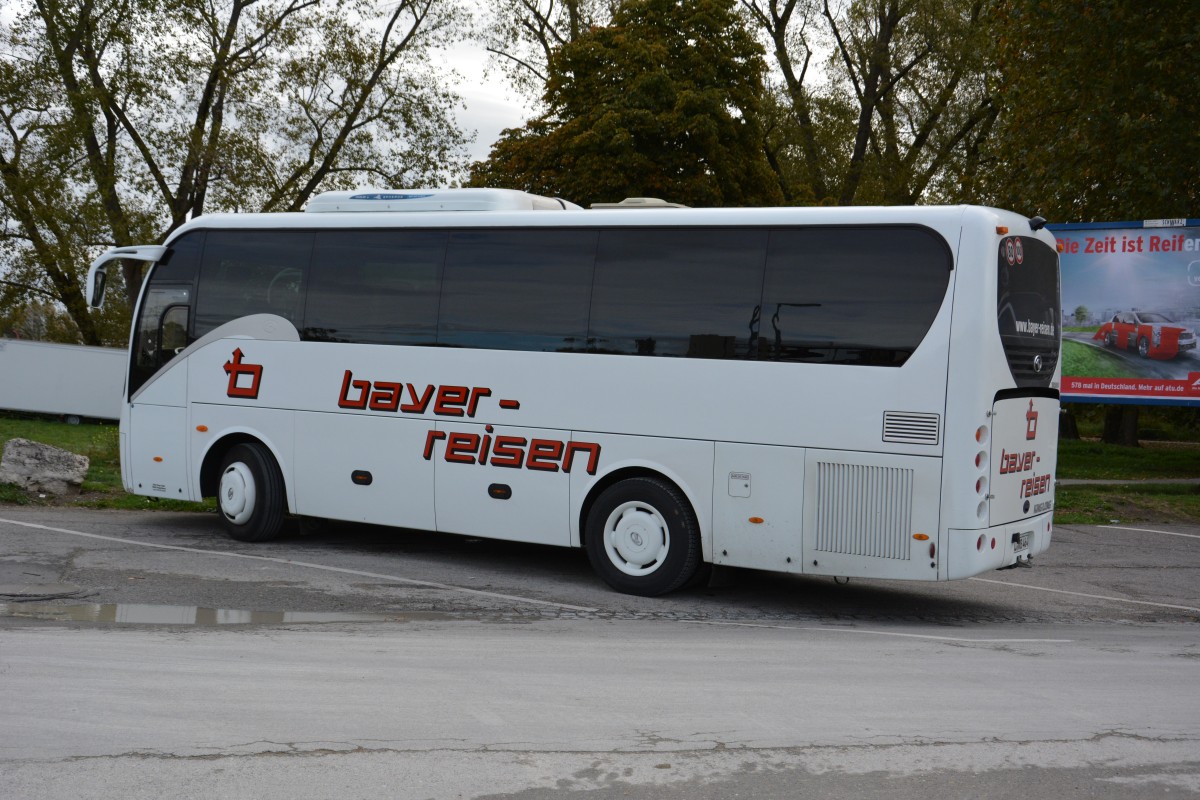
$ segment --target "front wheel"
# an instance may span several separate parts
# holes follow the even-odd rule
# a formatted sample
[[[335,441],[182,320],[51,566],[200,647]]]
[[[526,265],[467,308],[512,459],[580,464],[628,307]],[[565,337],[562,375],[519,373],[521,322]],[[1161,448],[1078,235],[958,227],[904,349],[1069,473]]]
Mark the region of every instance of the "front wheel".
[[[261,542],[275,538],[281,530],[286,508],[285,488],[280,470],[269,450],[257,442],[237,444],[229,450],[222,462],[217,499],[219,511],[225,528],[231,537],[240,541]]]
[[[1149,354],[1149,341],[1145,336],[1138,338],[1137,347],[1138,354],[1143,358],[1147,358]]]
[[[696,573],[702,561],[699,525],[684,495],[675,486],[656,478],[641,477],[624,480],[606,489],[597,499],[590,511],[585,526],[587,551],[592,566],[605,582],[622,593],[646,596],[661,595],[684,586]]]

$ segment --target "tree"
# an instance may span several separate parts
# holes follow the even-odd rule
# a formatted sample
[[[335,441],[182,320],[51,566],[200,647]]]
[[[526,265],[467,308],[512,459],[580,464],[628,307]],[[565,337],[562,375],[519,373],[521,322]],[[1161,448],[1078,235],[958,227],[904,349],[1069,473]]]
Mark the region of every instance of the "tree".
[[[1073,316],[1077,324],[1082,325],[1086,323],[1090,315],[1090,311],[1085,305],[1078,305],[1073,312]]]
[[[486,47],[515,88],[530,98],[541,98],[549,78],[549,62],[557,50],[595,27],[608,25],[621,0],[497,0],[491,4],[484,35]]]
[[[1200,56],[1200,22],[1194,3],[1178,0],[1156,3],[1150,15],[1145,4],[1127,0],[1009,0],[1001,5],[998,41],[999,96],[1004,108],[989,158],[988,195],[994,202],[1035,211],[1048,219],[1066,221],[1104,221],[1186,216],[1200,206],[1200,137],[1196,136],[1195,98],[1200,94],[1200,74],[1193,68]]]
[[[351,187],[362,180],[396,185],[444,182],[461,162],[463,137],[450,118],[456,98],[440,87],[426,53],[456,36],[460,11],[452,0],[400,0],[384,5],[364,0],[24,0],[5,16],[0,61],[0,257],[6,273],[2,302],[19,302],[36,293],[62,302],[86,343],[107,339],[88,314],[79,284],[89,259],[103,246],[159,242],[189,219],[214,210],[296,211],[320,189]],[[141,286],[142,262],[124,262],[125,314]]]
[[[1200,59],[1200,21],[1193,3],[1175,0],[1155,4],[1152,15],[1144,3],[1123,0],[1006,0],[998,10],[997,63],[1003,111],[985,161],[987,196],[994,204],[1033,211],[1051,220],[1087,222],[1186,216],[1200,205],[1200,140],[1195,131],[1195,98],[1200,95],[1200,73],[1193,67]],[[1137,446],[1138,406],[1113,405],[1106,412],[1103,441]]]
[[[990,0],[851,0],[841,5],[825,0],[741,0],[742,6],[768,44],[781,82],[773,92],[780,110],[767,145],[786,195],[794,202],[911,204],[927,199],[966,201],[974,199],[979,147],[989,136],[997,115],[990,82]]]
[[[761,102],[763,94],[761,50],[735,12],[733,0],[629,0],[618,7],[609,26],[592,28],[554,50],[549,58],[544,113],[520,129],[506,131],[486,161],[472,166],[470,184],[480,186],[506,186],[588,202],[636,196],[657,196],[691,205],[756,205],[780,202],[777,184],[762,151]]]

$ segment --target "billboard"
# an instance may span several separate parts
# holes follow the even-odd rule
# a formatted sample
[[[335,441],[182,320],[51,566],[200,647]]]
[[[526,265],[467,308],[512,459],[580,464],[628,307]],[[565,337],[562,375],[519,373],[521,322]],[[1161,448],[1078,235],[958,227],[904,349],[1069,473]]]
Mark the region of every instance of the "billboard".
[[[1127,222],[1047,225],[1057,238],[1061,257],[1062,331],[1063,355],[1061,392],[1063,401],[1200,406],[1200,352],[1196,333],[1200,326],[1200,219],[1174,219]]]

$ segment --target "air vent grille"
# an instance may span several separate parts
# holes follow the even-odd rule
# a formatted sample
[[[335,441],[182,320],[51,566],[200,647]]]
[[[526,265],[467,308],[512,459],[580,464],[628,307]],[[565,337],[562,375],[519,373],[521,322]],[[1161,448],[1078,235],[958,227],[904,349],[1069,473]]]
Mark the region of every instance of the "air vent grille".
[[[883,442],[935,445],[939,444],[940,422],[940,415],[924,413],[885,411],[883,423]]]
[[[816,549],[824,552],[902,560],[910,560],[913,481],[913,471],[909,469],[818,462],[816,495]]]

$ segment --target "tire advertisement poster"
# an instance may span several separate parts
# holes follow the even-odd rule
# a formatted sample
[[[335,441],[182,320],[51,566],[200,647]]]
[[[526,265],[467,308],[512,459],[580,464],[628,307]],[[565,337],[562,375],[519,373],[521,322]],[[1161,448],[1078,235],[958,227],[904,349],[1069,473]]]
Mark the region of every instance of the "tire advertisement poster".
[[[1200,352],[1196,333],[1200,326],[1200,219],[1177,219],[1133,222],[1047,225],[1057,238],[1061,261],[1062,325],[1062,401],[1180,405],[1200,405]]]

